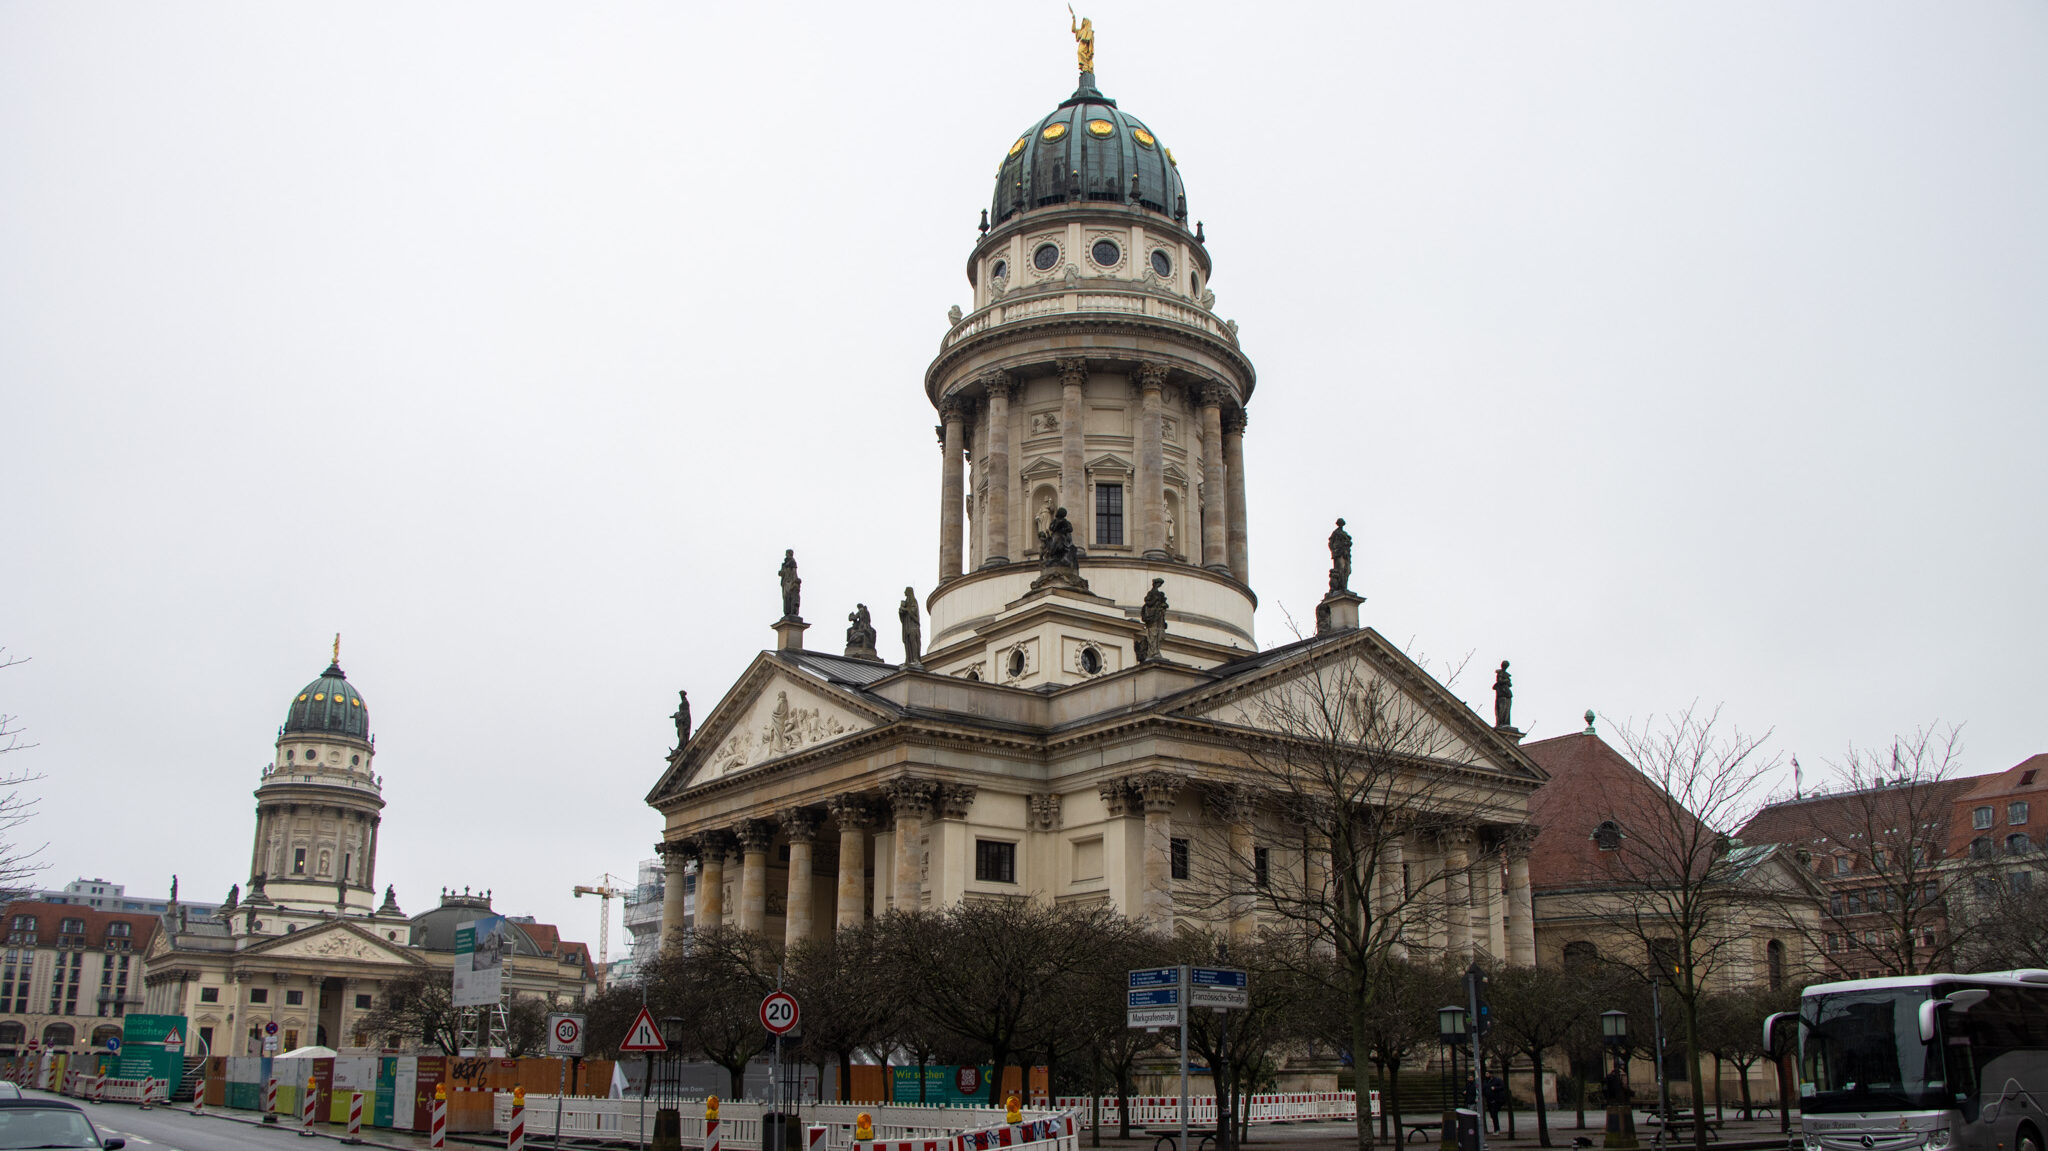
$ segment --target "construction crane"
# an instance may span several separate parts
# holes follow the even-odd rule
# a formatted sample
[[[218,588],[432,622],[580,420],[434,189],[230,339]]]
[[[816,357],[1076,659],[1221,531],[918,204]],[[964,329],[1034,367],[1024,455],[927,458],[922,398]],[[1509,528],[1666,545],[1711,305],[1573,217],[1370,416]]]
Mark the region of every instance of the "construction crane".
[[[609,902],[614,898],[623,898],[628,892],[612,885],[616,877],[605,872],[600,878],[599,884],[594,886],[576,885],[573,890],[575,897],[580,898],[587,894],[600,897],[602,912],[599,936],[599,970],[603,970],[608,958]]]

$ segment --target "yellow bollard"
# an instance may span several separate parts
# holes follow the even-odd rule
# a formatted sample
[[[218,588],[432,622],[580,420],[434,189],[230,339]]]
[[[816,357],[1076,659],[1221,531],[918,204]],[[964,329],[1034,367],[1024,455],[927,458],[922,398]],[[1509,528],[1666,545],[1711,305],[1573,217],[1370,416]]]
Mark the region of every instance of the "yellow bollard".
[[[853,1138],[857,1141],[873,1141],[874,1135],[871,1114],[866,1112],[861,1112],[857,1116]]]
[[[1006,1100],[1006,1114],[1005,1121],[1009,1124],[1017,1124],[1022,1122],[1021,1107],[1021,1100],[1019,1096],[1013,1093]]]
[[[706,1098],[705,1109],[705,1117],[707,1121],[716,1121],[719,1114],[720,1099],[715,1095],[711,1095]]]

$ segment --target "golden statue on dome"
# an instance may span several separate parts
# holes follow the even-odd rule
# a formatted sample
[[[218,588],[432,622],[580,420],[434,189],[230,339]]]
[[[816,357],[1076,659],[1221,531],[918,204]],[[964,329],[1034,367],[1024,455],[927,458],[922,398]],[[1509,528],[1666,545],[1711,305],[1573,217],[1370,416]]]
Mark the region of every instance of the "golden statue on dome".
[[[1072,32],[1076,41],[1079,70],[1085,74],[1093,74],[1094,39],[1094,32],[1091,19],[1079,18],[1069,3]]]

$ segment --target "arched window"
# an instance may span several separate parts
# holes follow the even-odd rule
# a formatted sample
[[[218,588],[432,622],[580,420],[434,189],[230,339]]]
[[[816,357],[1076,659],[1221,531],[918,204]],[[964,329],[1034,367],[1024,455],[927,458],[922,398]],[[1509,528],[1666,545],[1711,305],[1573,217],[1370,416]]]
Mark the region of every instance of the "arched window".
[[[2005,842],[2005,848],[2008,854],[2024,854],[2031,850],[2032,844],[2026,835],[2022,833],[2015,833],[2007,836]]]
[[[1971,857],[1980,859],[1992,856],[1992,842],[1988,837],[1980,836],[1972,840],[1969,848]]]
[[[1580,940],[1567,943],[1563,949],[1563,963],[1567,969],[1586,967],[1598,962],[1599,957],[1596,945],[1589,941]]]
[[[1602,822],[1596,827],[1590,838],[1594,840],[1598,849],[1602,851],[1617,851],[1625,836],[1616,822],[1610,819]]]
[[[75,1031],[72,1025],[67,1023],[52,1023],[45,1028],[42,1037],[42,1044],[47,1047],[60,1047],[72,1045],[75,1040]]]
[[[1767,960],[1768,986],[1774,991],[1782,989],[1784,980],[1785,948],[1781,940],[1772,939],[1767,942],[1766,954]]]
[[[103,1048],[109,1038],[118,1038],[121,1034],[121,1029],[118,1025],[104,1024],[95,1028],[92,1034],[91,1045],[96,1048]]]
[[[26,1042],[26,1027],[20,1022],[14,1021],[0,1022],[0,1047],[9,1045],[18,1046]]]

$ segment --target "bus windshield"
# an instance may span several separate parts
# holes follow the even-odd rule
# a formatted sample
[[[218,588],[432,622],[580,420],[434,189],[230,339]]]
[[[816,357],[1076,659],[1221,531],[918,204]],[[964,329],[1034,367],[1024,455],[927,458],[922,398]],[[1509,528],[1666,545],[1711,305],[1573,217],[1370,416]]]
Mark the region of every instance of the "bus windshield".
[[[1807,996],[1801,1004],[1800,1054],[1802,1109],[1807,1114],[1854,1111],[1938,1109],[1956,1105],[1945,1080],[1939,1047],[1920,1040],[1917,1010],[1930,994],[1925,987],[1866,990]]]

